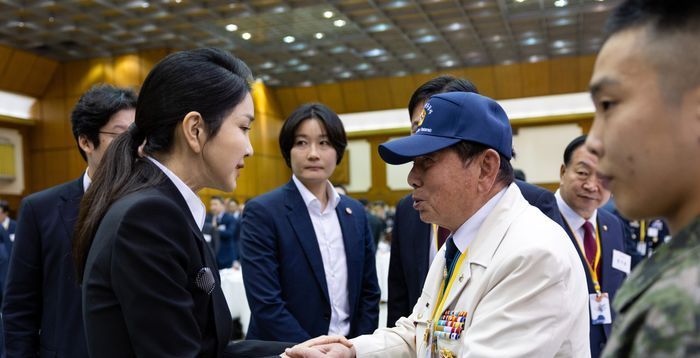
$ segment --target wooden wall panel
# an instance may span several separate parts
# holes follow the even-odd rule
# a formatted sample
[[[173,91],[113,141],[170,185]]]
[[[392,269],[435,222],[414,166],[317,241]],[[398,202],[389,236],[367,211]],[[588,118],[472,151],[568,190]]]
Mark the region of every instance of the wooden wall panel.
[[[317,92],[316,87],[312,86],[306,87],[299,87],[295,88],[295,93],[297,101],[300,105],[313,102],[319,102],[320,98]]]
[[[372,111],[388,109],[392,107],[392,101],[390,89],[388,88],[386,79],[382,78],[378,78],[376,79],[368,79],[364,80],[365,83],[366,95],[368,102],[368,110]]]
[[[404,76],[402,77],[392,77],[388,78],[392,99],[392,108],[401,108],[405,107],[413,92],[415,90],[413,78],[410,76]]]
[[[27,94],[34,97],[38,97],[42,95],[49,83],[53,74],[58,66],[57,62],[40,57],[37,56],[32,67],[32,68],[18,92]]]
[[[104,79],[102,66],[91,66],[90,60],[79,60],[77,61],[68,62],[64,64],[65,78],[65,83],[66,95],[74,97],[79,96],[91,88],[93,84],[101,82]]]
[[[549,64],[546,62],[537,62],[535,63],[527,63],[521,64],[522,93],[522,97],[544,96],[551,93],[550,85],[549,70]]]
[[[493,67],[474,67],[472,68],[467,68],[465,71],[465,78],[469,80],[474,83],[479,91],[479,93],[486,96],[493,97],[496,95],[496,90]]]
[[[150,71],[159,61],[169,54],[169,49],[153,49],[151,50],[145,50],[139,52],[139,59],[140,63],[139,70],[139,79],[138,83],[139,87],[143,82]]]
[[[322,84],[317,86],[319,95],[320,101],[328,106],[337,113],[347,113],[344,101],[341,87],[337,84]]]
[[[38,56],[22,51],[13,51],[13,52],[0,78],[0,88],[4,89],[11,92],[21,92],[25,82],[31,71]]]
[[[579,63],[577,57],[564,57],[550,60],[550,86],[553,93],[570,93],[583,91],[579,85]]]
[[[46,91],[48,84],[57,68],[58,62],[27,52],[0,45],[0,90],[3,90],[36,97],[42,96]]]
[[[128,87],[139,86],[141,83],[141,61],[138,54],[127,54],[119,56],[114,59],[114,84],[118,86]]]
[[[298,107],[299,103],[296,97],[295,88],[291,87],[283,87],[275,90],[274,92],[278,102],[281,108],[282,113],[286,116],[292,113],[294,109]]]
[[[521,73],[519,64],[514,64],[510,65],[494,66],[494,77],[496,85],[496,98],[503,99],[514,98],[518,98],[522,97],[522,84]]]
[[[341,88],[345,105],[345,110],[350,113],[355,112],[369,111],[367,95],[367,90],[365,84],[362,80],[352,80],[350,81],[345,81],[340,83]]]
[[[8,47],[2,46],[0,44],[0,74],[4,73],[5,70],[11,58],[13,53],[15,50],[12,49]]]
[[[579,58],[578,65],[578,88],[588,89],[589,83],[592,76],[593,69],[595,64],[596,56],[583,56]]]

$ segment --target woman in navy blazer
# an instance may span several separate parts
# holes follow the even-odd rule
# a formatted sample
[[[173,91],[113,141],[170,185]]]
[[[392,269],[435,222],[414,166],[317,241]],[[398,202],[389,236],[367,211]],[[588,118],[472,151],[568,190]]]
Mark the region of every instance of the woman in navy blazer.
[[[239,171],[252,151],[248,134],[255,114],[249,85],[250,71],[244,63],[223,50],[199,49],[171,54],[155,66],[146,78],[139,95],[134,124],[109,147],[81,204],[73,250],[82,286],[83,312],[89,355],[96,357],[222,357],[228,347],[231,334],[231,317],[221,287],[215,259],[201,232],[206,209],[195,193],[205,187],[228,191],[234,190]],[[280,348],[268,353],[281,353]]]
[[[334,112],[322,104],[308,104],[296,109],[285,122],[279,136],[280,148],[288,166],[292,169],[293,177],[287,184],[248,202],[243,213],[241,232],[241,261],[246,292],[252,313],[247,338],[252,339],[278,340],[301,342],[320,335],[337,334],[353,337],[373,332],[377,327],[380,294],[376,275],[374,245],[363,207],[358,201],[337,193],[328,179],[342,158],[347,142],[342,122]]]

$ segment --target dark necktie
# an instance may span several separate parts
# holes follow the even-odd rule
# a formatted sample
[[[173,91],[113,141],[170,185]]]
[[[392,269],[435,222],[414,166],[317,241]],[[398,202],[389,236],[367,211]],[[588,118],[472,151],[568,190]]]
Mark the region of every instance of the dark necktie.
[[[449,230],[443,227],[439,226],[437,226],[438,230],[437,235],[437,248],[438,250],[443,246],[450,234]]]
[[[585,221],[582,226],[584,230],[584,235],[583,244],[585,252],[586,259],[591,267],[595,269],[595,259],[597,251],[597,245],[593,225],[589,221]]]
[[[447,273],[446,282],[448,282],[451,275],[454,261],[458,258],[461,253],[456,246],[452,237],[450,236],[446,242],[446,249],[445,253],[446,265]]]

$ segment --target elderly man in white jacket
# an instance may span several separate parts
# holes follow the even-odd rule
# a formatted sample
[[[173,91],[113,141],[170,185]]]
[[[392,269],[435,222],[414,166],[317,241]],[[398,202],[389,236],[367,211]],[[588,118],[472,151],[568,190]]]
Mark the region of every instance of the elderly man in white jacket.
[[[419,211],[421,219],[450,229],[451,236],[433,261],[420,297],[410,316],[399,319],[395,328],[377,330],[371,335],[360,336],[349,342],[341,337],[320,337],[286,351],[289,356],[430,357],[589,357],[589,320],[586,279],[578,254],[563,229],[526,201],[513,181],[513,172],[509,162],[512,156],[512,133],[506,113],[495,101],[477,94],[456,92],[432,96],[425,106],[420,125],[415,135],[383,144],[378,152],[389,165],[414,161],[408,180],[413,188],[414,208]]]

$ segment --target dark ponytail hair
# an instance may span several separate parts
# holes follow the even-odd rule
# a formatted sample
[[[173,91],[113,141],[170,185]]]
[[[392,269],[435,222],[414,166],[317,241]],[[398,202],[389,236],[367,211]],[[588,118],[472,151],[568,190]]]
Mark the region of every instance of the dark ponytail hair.
[[[102,219],[111,205],[121,197],[157,184],[166,179],[165,174],[147,159],[139,156],[139,147],[145,142],[142,151],[144,155],[168,153],[172,148],[175,130],[188,112],[197,111],[203,118],[209,137],[213,138],[218,132],[224,119],[240,103],[250,91],[251,72],[245,63],[223,50],[210,48],[173,53],[158,63],[146,77],[138,97],[135,121],[128,131],[114,140],[107,150],[82,201],[73,243],[73,254],[76,265],[78,281],[82,282],[86,260],[95,235]]]

